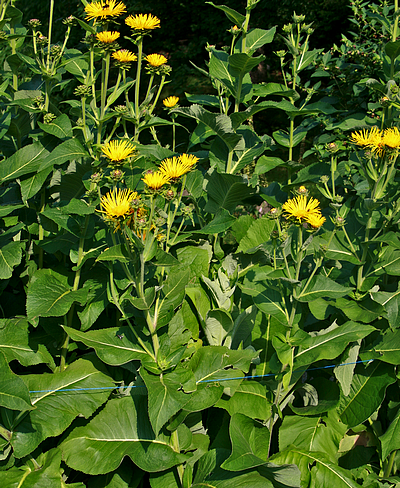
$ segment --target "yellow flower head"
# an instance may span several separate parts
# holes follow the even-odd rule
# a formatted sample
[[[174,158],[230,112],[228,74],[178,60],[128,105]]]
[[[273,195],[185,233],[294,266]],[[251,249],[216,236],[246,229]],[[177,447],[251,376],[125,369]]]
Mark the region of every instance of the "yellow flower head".
[[[167,62],[167,58],[165,56],[158,54],[149,54],[151,55],[147,55],[145,59],[150,65],[154,67],[158,67],[166,63]]]
[[[117,189],[109,192],[105,195],[101,197],[100,205],[101,204],[101,208],[100,212],[104,214],[108,219],[113,220],[118,220],[125,217],[129,216],[132,212],[130,205],[131,201],[137,198],[137,193],[133,192],[129,189]]]
[[[142,31],[147,30],[152,30],[160,27],[160,19],[159,19],[151,14],[139,14],[134,16],[132,15],[125,19],[125,23],[134,30],[138,30]]]
[[[98,40],[104,44],[111,44],[115,42],[120,36],[120,33],[115,31],[111,32],[112,31],[105,31],[98,33],[96,36]]]
[[[111,161],[117,163],[122,161],[126,159],[134,153],[136,146],[133,146],[129,141],[125,140],[115,140],[104,144],[101,148],[102,153]]]
[[[174,157],[163,160],[160,166],[159,171],[166,176],[171,179],[177,179],[191,170],[194,164],[197,162],[198,158],[196,158],[192,155],[182,155],[186,157],[182,159],[182,156],[178,157]],[[192,156],[194,159],[190,160],[188,156]]]
[[[151,173],[147,173],[142,180],[147,186],[148,187],[153,190],[158,190],[164,185],[168,183],[169,183],[170,178],[164,174],[158,171],[157,172]]]
[[[310,214],[306,219],[307,222],[314,228],[319,228],[325,223],[326,219],[326,218],[321,215],[323,214]]]
[[[394,128],[387,129],[385,130],[382,138],[383,142],[384,145],[392,149],[399,149],[400,145],[400,133],[398,128],[394,126]]]
[[[195,156],[192,154],[182,154],[179,158],[180,162],[185,165],[192,167],[199,161],[199,158]]]
[[[179,101],[179,97],[175,96],[172,96],[165,98],[163,101],[164,106],[168,108],[173,108]]]
[[[99,19],[97,18],[104,19],[110,17],[115,17],[120,15],[126,12],[126,6],[121,2],[117,2],[117,0],[110,0],[106,1],[102,0],[92,2],[85,7],[86,16],[86,20]]]
[[[137,56],[133,53],[128,50],[124,49],[122,49],[113,53],[112,56],[115,60],[121,63],[129,63],[137,60]]]
[[[310,216],[314,215],[320,215],[320,210],[318,207],[320,203],[318,200],[311,197],[307,203],[307,196],[301,195],[289,200],[283,204],[282,208],[286,213],[286,218],[293,218],[298,219],[299,223],[306,221]]]

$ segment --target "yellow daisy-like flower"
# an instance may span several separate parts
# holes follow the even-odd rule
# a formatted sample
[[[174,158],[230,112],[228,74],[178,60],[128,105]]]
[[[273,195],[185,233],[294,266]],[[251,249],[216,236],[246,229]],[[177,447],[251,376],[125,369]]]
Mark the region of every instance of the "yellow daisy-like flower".
[[[392,149],[399,149],[400,145],[400,132],[398,128],[394,127],[395,128],[390,128],[385,130],[382,138],[383,142],[384,145]]]
[[[113,43],[120,37],[120,33],[115,31],[111,32],[112,31],[105,31],[98,33],[96,36],[99,41],[105,44],[109,44]]]
[[[130,27],[135,30],[152,30],[160,27],[160,19],[159,19],[151,14],[139,14],[134,16],[132,15],[125,19],[125,23]]]
[[[164,174],[158,171],[157,172],[151,173],[147,173],[142,180],[150,189],[155,190],[159,190],[159,189],[170,181],[170,178]]]
[[[325,223],[326,219],[322,214],[312,214],[306,218],[306,221],[314,228],[319,228]]]
[[[381,132],[378,127],[374,127],[369,130],[363,129],[357,132],[353,132],[351,135],[351,142],[355,144],[360,146],[369,147],[373,144],[377,144],[376,143],[381,137]]]
[[[117,163],[122,161],[126,159],[134,153],[136,146],[133,146],[129,141],[125,140],[115,140],[104,144],[101,148],[102,153],[111,161]]]
[[[193,157],[197,160],[189,160],[188,155],[183,155],[187,157],[182,160],[182,157],[176,157],[168,158],[162,161],[160,166],[159,171],[166,176],[171,179],[177,179],[191,170],[193,166],[197,161],[198,158]]]
[[[192,154],[182,154],[179,158],[181,163],[191,167],[195,165],[199,160],[200,159]]]
[[[101,1],[96,1],[89,4],[85,7],[86,16],[86,20],[100,19],[104,19],[110,17],[115,17],[120,15],[126,12],[126,6],[121,2],[117,2],[117,0],[107,0],[109,1],[99,0]]]
[[[165,107],[169,108],[173,108],[179,101],[179,97],[175,96],[170,96],[163,100],[163,103]]]
[[[137,60],[137,56],[133,53],[128,50],[124,49],[122,49],[113,53],[112,56],[115,60],[121,63],[129,63]]]
[[[311,197],[309,201],[307,201],[307,196],[301,195],[296,197],[285,202],[282,207],[286,214],[285,216],[288,218],[297,218],[300,224],[303,221],[307,221],[311,216],[320,215],[320,211],[319,206],[320,202],[318,200]]]
[[[100,212],[106,215],[107,218],[111,220],[118,220],[125,217],[129,216],[132,212],[130,205],[131,201],[137,198],[137,193],[133,192],[129,189],[117,189],[109,192],[105,195],[101,197],[100,203],[102,208]]]
[[[151,66],[156,67],[162,66],[163,64],[167,63],[167,59],[165,56],[158,54],[149,54],[151,55],[147,55],[145,59]]]

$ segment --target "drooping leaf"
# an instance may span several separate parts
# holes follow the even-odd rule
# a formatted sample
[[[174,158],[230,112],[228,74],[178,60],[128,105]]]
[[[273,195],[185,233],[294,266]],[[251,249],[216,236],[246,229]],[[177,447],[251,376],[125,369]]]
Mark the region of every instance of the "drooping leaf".
[[[339,298],[344,296],[348,294],[353,288],[343,286],[327,277],[320,274],[312,278],[309,284],[307,285],[308,281],[307,279],[302,281],[302,288],[301,292],[297,295],[297,299],[301,302],[306,302],[310,301],[315,300],[322,297],[327,298]]]
[[[22,251],[25,247],[25,243],[20,241],[13,241],[0,248],[0,279],[7,279],[12,276],[14,267],[20,264],[22,257]]]
[[[32,409],[29,396],[29,392],[22,379],[12,372],[3,353],[0,351],[0,369],[1,373],[0,380],[0,405],[9,409],[23,411]]]
[[[385,433],[379,437],[381,442],[382,450],[382,460],[384,461],[391,452],[400,448],[400,408],[396,414],[395,418],[392,421]]]
[[[222,408],[228,411],[231,416],[237,413],[243,414],[253,419],[268,419],[271,414],[271,403],[266,397],[266,390],[264,386],[255,381],[243,381],[236,390],[232,397],[224,396],[215,404],[215,407]]]
[[[72,126],[71,122],[69,118],[66,114],[62,114],[52,121],[48,123],[44,123],[38,122],[39,127],[44,131],[57,137],[60,139],[65,139],[73,136],[72,130]]]
[[[147,472],[163,471],[185,461],[187,456],[177,453],[163,436],[157,438],[154,434],[146,412],[147,408],[146,397],[140,396],[133,397],[129,395],[108,401],[104,409],[85,426],[74,429],[64,442],[60,445],[66,464],[72,468],[92,475],[104,474],[114,470],[118,467],[125,456],[129,456],[138,467]],[[86,456],[81,456],[84,451]]]
[[[31,411],[15,425],[12,435],[11,441],[14,451],[14,455],[18,458],[24,457],[34,450],[45,438],[57,436],[62,433],[78,415],[82,415],[86,418],[90,417],[95,410],[106,401],[112,390],[109,388],[115,386],[111,378],[96,368],[92,362],[85,359],[80,359],[72,363],[64,372],[23,375],[23,380],[30,392],[31,402],[35,409]],[[63,392],[59,390],[68,390]]]
[[[1,162],[0,167],[0,178],[3,182],[11,180],[27,174],[35,172],[40,168],[42,163],[50,152],[41,145],[38,141],[32,144],[24,147],[20,149],[7,159]]]

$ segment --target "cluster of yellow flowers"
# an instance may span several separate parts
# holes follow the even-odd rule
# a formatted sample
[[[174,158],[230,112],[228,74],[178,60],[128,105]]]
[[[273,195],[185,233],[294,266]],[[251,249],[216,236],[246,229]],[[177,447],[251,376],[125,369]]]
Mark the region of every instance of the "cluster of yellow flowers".
[[[297,220],[298,223],[307,223],[316,229],[322,226],[326,220],[322,215],[319,207],[320,203],[317,199],[311,197],[307,202],[307,195],[301,195],[289,200],[283,204],[282,208],[286,213],[285,218]]]
[[[366,149],[368,149],[375,155],[379,157],[383,156],[386,152],[390,152],[392,155],[397,153],[400,147],[400,133],[397,127],[381,130],[377,127],[374,127],[369,130],[364,129],[351,134],[351,142]]]

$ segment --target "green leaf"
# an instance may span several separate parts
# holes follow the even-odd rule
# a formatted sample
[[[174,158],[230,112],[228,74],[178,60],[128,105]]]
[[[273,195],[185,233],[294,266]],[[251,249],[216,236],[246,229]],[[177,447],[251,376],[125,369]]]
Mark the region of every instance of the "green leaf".
[[[17,241],[13,241],[0,248],[0,279],[7,279],[11,277],[13,273],[13,268],[21,263],[22,256],[22,252],[25,247],[25,242]]]
[[[173,109],[172,112],[197,120],[209,128],[222,139],[227,146],[229,150],[233,150],[233,149],[242,137],[233,131],[231,119],[226,114],[215,114],[206,110],[199,105],[193,105],[189,107]]]
[[[352,288],[343,286],[327,277],[322,275],[317,275],[311,279],[310,283],[305,287],[309,279],[302,280],[302,290],[296,298],[301,302],[306,302],[315,300],[322,297],[327,298],[339,298],[344,296],[351,292]]]
[[[125,248],[126,247],[121,244],[117,244],[117,245],[111,247],[102,252],[97,258],[96,261],[112,261],[129,262],[129,256]]]
[[[203,190],[203,182],[204,178],[200,170],[194,170],[187,174],[186,181],[185,189],[196,199],[200,198],[202,194]]]
[[[388,319],[390,326],[394,329],[399,328],[400,324],[400,313],[399,315],[400,307],[400,283],[397,290],[392,292],[371,292],[372,299],[382,305],[386,311]]]
[[[259,219],[254,220],[252,224],[240,242],[237,252],[248,252],[260,245],[270,240],[272,231],[273,231],[275,225],[274,221],[267,217],[268,216],[264,216]]]
[[[262,465],[267,460],[269,452],[269,438],[270,434],[268,428],[258,421],[251,419],[244,415],[237,413],[232,416],[230,423],[229,432],[232,445],[232,452],[230,456],[221,466],[224,469],[231,471],[239,471]]]
[[[303,387],[307,385],[314,387],[317,394],[317,404],[315,405],[311,404],[302,406],[295,406],[292,402],[289,405],[292,411],[298,415],[310,416],[317,415],[327,412],[336,408],[339,402],[340,392],[338,385],[322,377],[318,377],[315,381],[312,380],[307,383]]]
[[[254,85],[253,90],[254,95],[258,97],[266,97],[270,95],[280,95],[286,97],[293,97],[296,91],[289,89],[284,85],[279,83],[260,83]]]
[[[238,77],[250,72],[254,68],[263,61],[265,60],[265,56],[261,55],[257,57],[253,57],[247,54],[243,53],[239,53],[230,55],[228,59],[230,71],[234,76]]]
[[[347,424],[349,428],[355,427],[369,418],[381,404],[384,398],[386,389],[389,385],[395,382],[396,378],[393,370],[393,366],[379,361],[375,361],[367,367],[363,365],[357,366],[350,389],[349,396],[342,396],[338,409],[339,414],[343,423]]]
[[[247,294],[253,297],[254,304],[256,305],[259,310],[268,315],[273,315],[283,324],[288,324],[289,317],[287,312],[282,303],[282,297],[280,293],[269,285],[265,285],[261,283],[252,282],[245,280],[243,285],[239,285],[243,293]]]
[[[336,307],[344,312],[345,315],[351,320],[366,323],[371,323],[380,316],[382,316],[385,311],[383,307],[369,298],[370,297],[366,297],[362,300],[356,302],[351,300],[347,300],[343,298],[339,298],[336,302]]]
[[[108,365],[116,366],[127,363],[133,360],[140,360],[147,356],[147,354],[142,347],[138,345],[135,337],[131,331],[127,326],[108,328],[83,332],[64,326],[65,331],[72,340],[84,343],[86,346],[94,348],[98,357]]]
[[[339,455],[339,444],[348,428],[338,420],[334,415],[325,416],[306,417],[286,415],[279,430],[279,450],[283,451],[293,444],[296,448],[311,452],[323,452],[329,459],[333,463],[337,463]]]
[[[50,167],[38,172],[30,177],[20,180],[21,193],[22,201],[25,203],[31,198],[37,194],[42,188],[48,176],[53,169]]]
[[[349,321],[340,326],[332,327],[326,330],[320,330],[317,335],[305,337],[302,336],[299,340],[299,348],[294,357],[294,367],[296,369],[302,366],[309,365],[321,359],[333,359],[343,352],[349,343],[354,342],[365,337],[374,331],[374,327],[365,324],[361,324]]]
[[[112,379],[96,368],[91,361],[80,359],[68,366],[66,370],[61,372],[25,375],[22,377],[30,392],[32,405],[36,408],[19,420],[13,430],[11,444],[14,449],[14,455],[18,458],[24,457],[34,450],[42,441],[49,437],[54,437],[62,433],[79,414],[88,419],[107,399],[112,391],[108,388],[115,386]],[[69,391],[64,392],[58,391],[68,389]],[[80,391],[71,391],[78,388]],[[91,388],[99,388],[92,391]]]
[[[208,1],[206,3],[211,5],[216,8],[222,10],[230,21],[238,26],[241,26],[245,20],[245,16],[234,10],[224,5],[216,5],[212,2]]]
[[[12,410],[25,411],[33,408],[30,402],[29,392],[22,379],[12,372],[3,353],[0,351],[0,369],[1,373],[0,380],[0,404],[1,406]]]
[[[232,216],[226,209],[222,209],[214,219],[202,228],[191,232],[193,233],[204,234],[218,234],[224,232],[230,228],[236,221],[236,217]]]
[[[204,330],[209,345],[216,346],[221,346],[225,338],[228,334],[233,328],[233,321],[230,315],[226,310],[222,309],[215,309],[208,311],[206,316]]]
[[[336,378],[339,382],[343,393],[346,396],[348,396],[350,392],[350,388],[354,374],[354,371],[360,348],[361,340],[358,340],[357,342],[350,346],[349,350],[344,353],[341,357],[340,364],[334,368],[333,372]]]
[[[254,173],[258,175],[263,174],[264,174],[278,166],[284,165],[285,163],[284,161],[279,158],[275,157],[273,157],[261,156],[258,160],[256,165],[254,169]]]
[[[385,44],[384,49],[386,54],[390,57],[391,61],[395,61],[395,59],[399,56],[400,52],[400,41],[396,41],[394,42],[390,41]]]
[[[144,369],[141,369],[140,374],[147,387],[148,393],[148,408],[149,418],[154,431],[157,434],[169,419],[185,406],[191,398],[190,394],[185,392],[185,389],[195,390],[196,386],[193,374],[190,370],[177,368],[175,371],[163,374],[162,376],[149,373]]]
[[[43,162],[49,154],[49,151],[42,146],[39,141],[24,147],[16,152],[0,164],[0,178],[3,182],[23,176],[23,175],[35,172],[39,169]]]
[[[301,486],[348,488],[358,488],[361,486],[354,481],[351,472],[344,469],[331,462],[327,456],[322,452],[309,452],[295,447],[291,447],[271,457],[269,461],[277,465],[288,464],[293,464],[297,465],[301,472]]]
[[[279,130],[272,134],[277,143],[286,148],[290,148],[290,135],[287,131]],[[300,126],[293,132],[292,147],[296,147],[306,137],[307,131],[306,129]]]
[[[154,434],[147,416],[147,404],[146,397],[140,396],[133,397],[129,395],[122,398],[110,400],[102,411],[97,415],[85,426],[74,429],[65,441],[60,445],[66,464],[76,470],[95,475],[107,473],[116,469],[120,464],[123,458],[127,456],[141,469],[147,472],[155,472],[165,470],[186,461],[187,456],[177,453],[169,444],[169,439],[165,439],[162,434],[158,439]],[[81,456],[84,451],[86,456]]]
[[[52,357],[42,342],[37,341],[34,334],[29,329],[29,324],[26,318],[17,318],[13,319],[0,319],[0,350],[5,356],[8,362],[16,360],[23,366],[28,366],[45,363],[52,365],[54,364]]]
[[[57,447],[42,454],[35,459],[36,465],[23,464],[23,467],[14,467],[5,471],[0,471],[0,484],[5,488],[61,488],[63,487],[74,488],[79,486],[64,483],[62,475],[63,471],[61,467],[61,452]]]
[[[62,114],[55,119],[49,123],[42,123],[38,121],[39,127],[45,132],[53,135],[59,138],[59,139],[63,139],[68,138],[73,136],[72,127],[69,117],[65,114]]]
[[[77,313],[81,322],[81,330],[85,331],[91,327],[96,321],[100,315],[105,309],[108,304],[107,290],[107,286],[109,279],[108,274],[97,276],[93,273],[92,279],[86,280],[82,288],[88,289],[88,299],[84,309],[82,311],[78,311]]]
[[[379,358],[384,361],[390,364],[399,364],[400,352],[400,330],[398,329],[394,331],[389,330],[385,333],[379,342],[373,347],[373,351],[379,354]]]
[[[89,68],[89,65],[82,55],[82,57],[75,57],[68,61],[64,66],[64,67],[68,72],[77,77],[77,78],[81,83],[85,83],[85,78]]]
[[[29,285],[26,304],[28,320],[38,317],[64,316],[68,312],[72,304],[76,301],[82,304],[86,303],[87,295],[87,290],[83,289],[73,291],[68,285],[53,274],[49,274],[48,270],[40,270],[35,273],[35,280]]]
[[[395,418],[392,421],[385,433],[379,437],[381,442],[382,450],[382,461],[384,461],[391,452],[400,448],[400,408],[396,414]]]
[[[253,419],[261,419],[265,420],[269,418],[271,414],[271,402],[266,397],[266,387],[255,381],[248,380],[241,383],[232,397],[223,396],[215,405],[214,407],[226,409],[231,416],[235,414],[242,414]]]
[[[254,191],[241,176],[226,174],[221,174],[214,171],[207,182],[206,190],[208,194],[209,199],[206,205],[205,210],[208,212],[215,214],[222,209],[232,211],[247,198],[251,195]]]
[[[263,46],[268,43],[272,43],[276,31],[276,27],[272,27],[272,28],[268,30],[261,29],[255,28],[257,29],[252,29],[247,33],[246,38],[246,52],[251,54],[255,52],[259,48]],[[235,46],[235,53],[237,48],[241,49],[241,38],[237,42],[237,46]]]
[[[47,168],[56,165],[60,165],[68,161],[77,160],[84,157],[89,156],[89,155],[80,142],[76,139],[69,139],[57,146],[47,157],[41,164],[39,170],[42,171]]]

